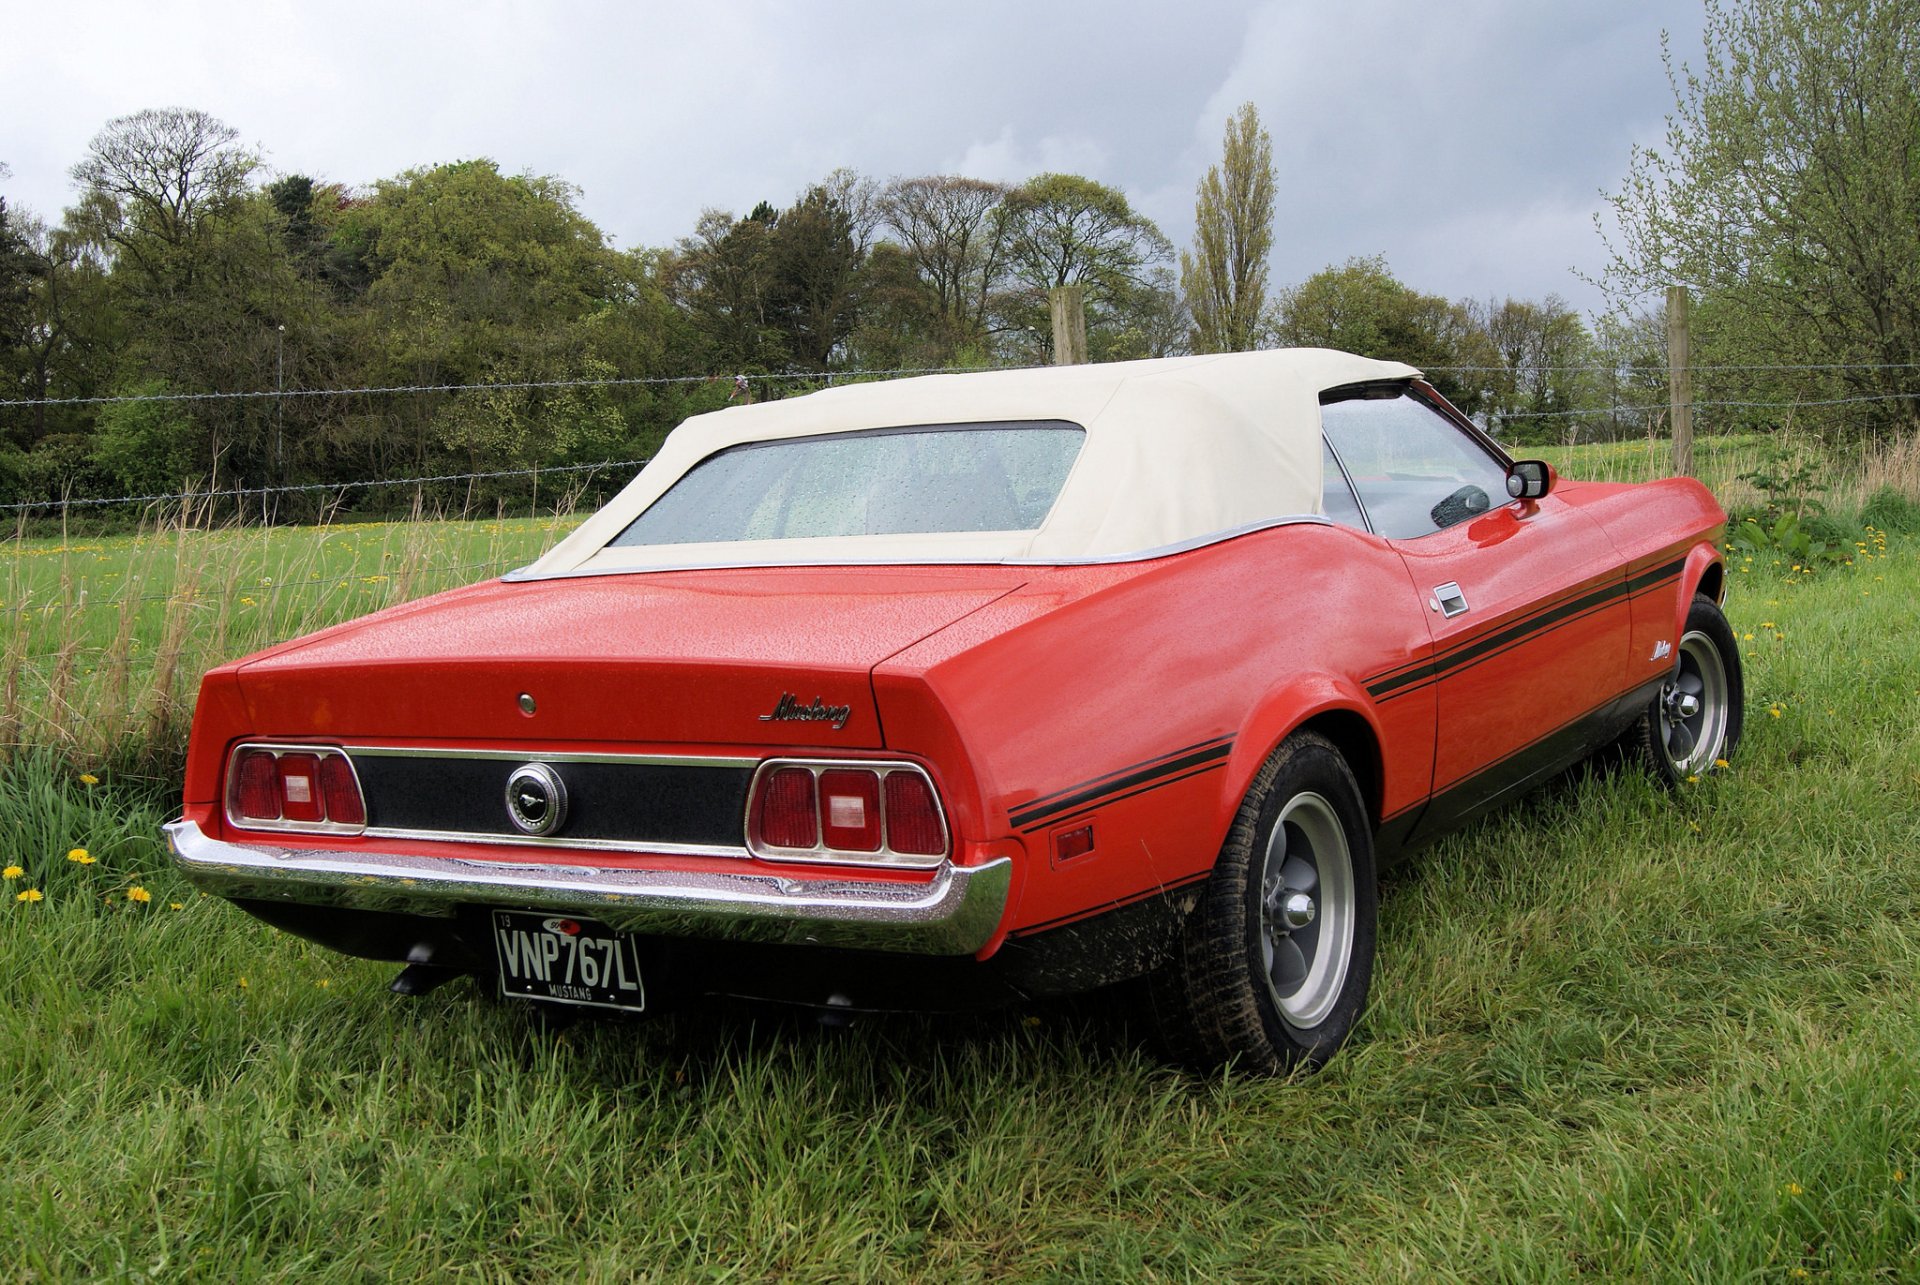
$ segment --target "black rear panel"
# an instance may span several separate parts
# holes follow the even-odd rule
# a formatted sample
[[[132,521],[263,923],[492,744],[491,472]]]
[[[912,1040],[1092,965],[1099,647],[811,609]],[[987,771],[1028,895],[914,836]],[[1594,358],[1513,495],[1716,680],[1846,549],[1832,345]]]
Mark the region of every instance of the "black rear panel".
[[[366,795],[369,828],[518,838],[505,802],[508,776],[524,762],[545,762],[564,782],[568,798],[567,816],[553,842],[592,840],[634,844],[661,843],[736,848],[743,847],[744,816],[752,768],[728,765],[714,766],[612,761],[571,762],[531,757],[524,759],[354,753],[350,754]]]

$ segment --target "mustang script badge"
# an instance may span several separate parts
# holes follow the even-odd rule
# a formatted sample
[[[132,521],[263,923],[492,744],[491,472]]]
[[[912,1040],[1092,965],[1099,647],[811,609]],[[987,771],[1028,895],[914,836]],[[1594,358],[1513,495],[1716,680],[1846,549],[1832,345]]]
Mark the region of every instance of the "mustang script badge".
[[[852,708],[848,705],[826,705],[817,695],[810,705],[802,705],[792,693],[782,693],[772,712],[758,716],[760,721],[815,721],[830,722],[836,731],[844,728],[850,718]]]

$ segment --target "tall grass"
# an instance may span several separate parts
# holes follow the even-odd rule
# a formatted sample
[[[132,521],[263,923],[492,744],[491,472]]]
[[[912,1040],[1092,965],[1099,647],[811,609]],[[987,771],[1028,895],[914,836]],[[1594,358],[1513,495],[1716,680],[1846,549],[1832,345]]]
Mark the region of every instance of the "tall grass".
[[[454,523],[417,514],[410,521],[302,527],[203,527],[192,508],[157,513],[138,534],[68,539],[17,539],[0,546],[0,619],[7,627],[0,648],[0,754],[35,747],[56,749],[75,761],[134,760],[178,754],[199,677],[207,668],[297,635],[435,591],[486,578],[530,561],[574,525],[566,511],[544,518]]]

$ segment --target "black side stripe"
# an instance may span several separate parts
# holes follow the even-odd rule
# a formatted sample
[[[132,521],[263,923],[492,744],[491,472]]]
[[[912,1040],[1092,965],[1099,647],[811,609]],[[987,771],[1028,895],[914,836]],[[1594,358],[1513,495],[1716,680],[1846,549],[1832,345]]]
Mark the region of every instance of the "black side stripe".
[[[1021,827],[1024,833],[1043,825],[1069,824],[1084,817],[1093,815],[1099,808],[1211,772],[1222,770],[1225,766],[1225,759],[1146,784],[1119,794],[1101,798],[1097,804],[1078,811],[1078,815],[1058,815],[1046,817],[1032,825]]]
[[[1684,558],[1568,600],[1500,630],[1470,641],[1443,655],[1377,677],[1368,684],[1368,693],[1377,700],[1401,695],[1507,649],[1538,632],[1556,627],[1676,577],[1684,566]]]
[[[1093,802],[1140,786],[1171,783],[1165,780],[1190,769],[1224,761],[1231,750],[1233,738],[1227,737],[1172,752],[1172,756],[1144,762],[1058,793],[1033,800],[1010,811],[1009,819],[1016,828],[1025,829]]]

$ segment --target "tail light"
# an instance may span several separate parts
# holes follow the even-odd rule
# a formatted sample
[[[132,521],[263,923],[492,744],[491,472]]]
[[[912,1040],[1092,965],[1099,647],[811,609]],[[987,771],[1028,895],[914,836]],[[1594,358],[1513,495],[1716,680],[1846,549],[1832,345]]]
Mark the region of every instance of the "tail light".
[[[857,862],[896,866],[935,866],[949,851],[949,835],[935,792],[924,770],[912,764],[778,760],[763,764],[753,783],[748,806],[748,847],[755,855],[778,860]]]
[[[364,796],[350,760],[343,752],[329,747],[244,745],[236,749],[229,763],[226,796],[227,820],[235,826],[254,829],[341,832],[359,832],[367,823]]]

